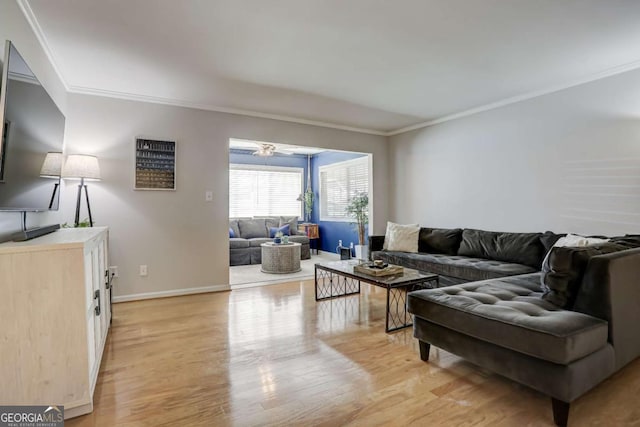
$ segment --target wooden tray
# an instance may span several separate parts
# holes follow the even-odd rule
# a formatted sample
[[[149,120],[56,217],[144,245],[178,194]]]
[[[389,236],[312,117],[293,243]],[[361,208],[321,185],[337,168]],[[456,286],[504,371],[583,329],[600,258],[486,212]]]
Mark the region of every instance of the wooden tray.
[[[378,277],[391,275],[402,274],[404,270],[403,267],[395,265],[390,265],[382,269],[380,268],[373,268],[365,264],[364,264],[354,266],[354,272]]]

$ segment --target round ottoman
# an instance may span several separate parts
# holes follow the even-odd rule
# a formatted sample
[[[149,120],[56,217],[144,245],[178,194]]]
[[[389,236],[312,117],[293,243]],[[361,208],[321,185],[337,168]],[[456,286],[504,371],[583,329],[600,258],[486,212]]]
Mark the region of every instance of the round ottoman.
[[[300,271],[301,243],[275,244],[270,242],[261,244],[261,257],[262,255],[261,271],[265,273],[279,274],[294,273]]]

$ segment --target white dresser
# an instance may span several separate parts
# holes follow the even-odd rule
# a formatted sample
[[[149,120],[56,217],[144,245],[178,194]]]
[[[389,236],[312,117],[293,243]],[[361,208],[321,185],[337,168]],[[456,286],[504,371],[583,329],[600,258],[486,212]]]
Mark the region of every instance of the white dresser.
[[[65,229],[25,242],[11,242],[0,244],[0,402],[4,405],[16,404],[65,405],[65,419],[93,411],[93,394],[111,318],[110,303],[110,291],[107,287],[108,272],[108,229],[104,227]]]

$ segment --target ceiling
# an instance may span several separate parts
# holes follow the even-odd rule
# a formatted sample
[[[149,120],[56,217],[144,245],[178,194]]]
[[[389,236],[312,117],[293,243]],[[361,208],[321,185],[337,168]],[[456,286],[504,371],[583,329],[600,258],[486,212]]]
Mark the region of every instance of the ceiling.
[[[17,0],[36,31],[41,35],[69,91],[196,107],[385,134],[415,125],[419,126],[525,99],[640,66],[640,1],[632,0],[347,0],[109,0]]]

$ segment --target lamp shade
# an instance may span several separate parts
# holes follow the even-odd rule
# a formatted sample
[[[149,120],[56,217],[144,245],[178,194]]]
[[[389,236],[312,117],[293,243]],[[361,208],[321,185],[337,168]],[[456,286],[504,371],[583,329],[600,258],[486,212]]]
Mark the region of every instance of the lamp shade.
[[[46,178],[60,178],[63,159],[63,154],[60,152],[48,152],[43,163],[40,173],[40,176]]]
[[[100,180],[101,178],[99,165],[97,157],[89,155],[80,155],[69,155],[64,163],[62,170],[62,178],[69,179],[79,179],[83,178],[87,180]]]

